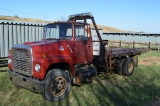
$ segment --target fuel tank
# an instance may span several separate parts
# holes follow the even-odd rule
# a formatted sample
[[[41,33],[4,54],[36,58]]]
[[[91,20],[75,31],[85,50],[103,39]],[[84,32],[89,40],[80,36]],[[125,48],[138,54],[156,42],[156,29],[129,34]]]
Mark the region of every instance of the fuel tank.
[[[75,82],[77,85],[81,85],[81,84],[86,82],[91,83],[93,80],[93,78],[94,80],[97,74],[97,71],[95,67],[96,66],[90,65],[89,66],[79,67],[74,70],[76,71],[75,78]]]

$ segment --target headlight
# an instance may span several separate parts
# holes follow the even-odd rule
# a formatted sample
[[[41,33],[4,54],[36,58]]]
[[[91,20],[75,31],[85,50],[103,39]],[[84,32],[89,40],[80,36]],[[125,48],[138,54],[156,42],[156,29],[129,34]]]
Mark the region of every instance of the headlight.
[[[11,64],[12,60],[11,58],[8,58],[8,64]]]
[[[38,72],[40,72],[40,68],[41,68],[39,64],[36,64],[35,66],[35,70]]]

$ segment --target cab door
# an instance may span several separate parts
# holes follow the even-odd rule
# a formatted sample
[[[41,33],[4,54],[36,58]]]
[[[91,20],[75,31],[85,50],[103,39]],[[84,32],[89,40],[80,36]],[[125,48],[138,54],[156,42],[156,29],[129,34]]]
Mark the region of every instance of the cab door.
[[[88,31],[89,27],[86,25],[87,26],[83,25],[75,25],[75,45],[77,58],[77,62],[75,63],[79,63],[92,61],[93,52],[91,51],[93,50],[92,45],[92,41],[89,30]]]

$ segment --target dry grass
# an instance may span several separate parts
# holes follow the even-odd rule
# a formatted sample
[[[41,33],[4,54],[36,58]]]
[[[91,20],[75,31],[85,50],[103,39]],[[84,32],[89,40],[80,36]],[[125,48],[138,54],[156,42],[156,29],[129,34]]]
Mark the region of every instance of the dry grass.
[[[152,57],[147,57],[140,60],[139,63],[141,65],[146,65],[146,66],[150,65],[154,65],[155,64],[160,65],[160,57],[156,56],[150,56]]]
[[[39,19],[25,18],[21,18],[10,16],[0,16],[0,20],[4,20],[17,21],[27,22],[31,22],[44,23],[50,23],[52,21],[44,21]]]
[[[97,25],[99,29],[100,28],[103,29],[103,32],[125,32],[125,31],[114,28],[106,26],[101,25]],[[93,27],[92,23],[91,26],[92,27]]]
[[[54,21],[46,21],[38,19],[26,18],[21,18],[10,16],[0,16],[0,20],[4,20],[15,21],[30,22],[44,23],[50,23]],[[103,32],[124,32],[124,31],[114,28],[106,26],[101,25],[97,25],[99,29],[100,28],[103,29]],[[92,23],[91,26],[92,27],[93,27]]]

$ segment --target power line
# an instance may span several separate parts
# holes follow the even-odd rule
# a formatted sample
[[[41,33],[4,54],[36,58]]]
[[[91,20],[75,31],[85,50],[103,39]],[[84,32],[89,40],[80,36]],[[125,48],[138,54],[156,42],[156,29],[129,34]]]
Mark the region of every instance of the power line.
[[[31,14],[22,12],[13,10],[8,9],[1,7],[0,8],[7,11],[14,12],[22,14],[31,15],[33,16],[33,15],[34,14]],[[43,16],[41,15],[34,15],[34,16]]]

